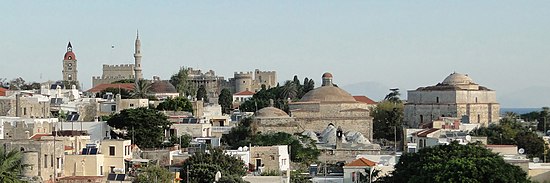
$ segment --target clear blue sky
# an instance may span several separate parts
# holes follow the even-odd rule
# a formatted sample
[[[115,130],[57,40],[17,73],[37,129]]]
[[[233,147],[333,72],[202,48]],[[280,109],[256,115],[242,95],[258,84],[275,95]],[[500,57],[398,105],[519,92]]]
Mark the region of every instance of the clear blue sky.
[[[322,72],[331,71],[340,86],[369,81],[407,90],[440,82],[453,71],[469,74],[477,83],[496,90],[499,97],[517,98],[501,100],[503,106],[541,107],[550,101],[550,87],[550,1],[511,1],[505,0],[483,1],[257,1],[14,1],[2,2],[0,9],[0,78],[13,78],[21,76],[28,81],[61,80],[62,57],[68,41],[72,42],[79,64],[79,79],[87,89],[91,84],[91,77],[101,75],[101,64],[133,63],[133,45],[136,29],[140,30],[142,45],[144,77],[151,78],[154,74],[166,79],[182,65],[207,70],[211,69],[226,77],[231,77],[234,71],[250,71],[256,68],[264,70],[276,70],[280,80],[291,79],[294,74],[315,79],[319,83]],[[529,102],[519,101],[524,91],[538,91],[539,97],[548,99]]]

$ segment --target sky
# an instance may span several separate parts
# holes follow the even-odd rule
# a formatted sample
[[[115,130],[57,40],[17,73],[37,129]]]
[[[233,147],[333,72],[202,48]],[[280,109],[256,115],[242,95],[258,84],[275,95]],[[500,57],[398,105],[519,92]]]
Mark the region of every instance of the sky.
[[[313,78],[319,86],[323,72],[331,72],[334,76],[334,82],[341,86],[356,86],[351,93],[372,96],[377,99],[387,93],[387,89],[360,94],[361,88],[368,88],[375,85],[381,88],[400,88],[405,98],[406,91],[438,83],[453,72],[466,73],[477,83],[497,91],[497,97],[503,107],[542,107],[550,104],[550,32],[550,1],[512,1],[508,0],[482,1],[391,1],[284,1],[137,1],[133,0],[102,1],[6,1],[0,7],[0,77],[9,79],[21,77],[28,81],[60,80],[63,56],[70,40],[78,62],[78,77],[85,89],[91,88],[91,76],[101,76],[101,64],[122,64],[133,63],[133,46],[138,28],[142,44],[142,62],[144,77],[151,78],[155,75],[167,79],[182,66],[197,68],[204,71],[211,70],[229,79],[235,71],[276,70],[280,83],[295,76]]]

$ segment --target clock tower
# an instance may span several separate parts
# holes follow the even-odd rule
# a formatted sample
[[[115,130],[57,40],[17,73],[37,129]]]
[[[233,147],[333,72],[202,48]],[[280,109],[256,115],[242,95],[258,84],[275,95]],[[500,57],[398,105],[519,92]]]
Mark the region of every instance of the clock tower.
[[[71,43],[69,42],[67,47],[67,51],[64,56],[63,63],[63,68],[62,72],[63,76],[63,81],[66,81],[67,83],[74,84],[78,86],[77,73],[77,60],[74,53],[72,49],[73,49]],[[71,86],[64,86],[68,88]]]

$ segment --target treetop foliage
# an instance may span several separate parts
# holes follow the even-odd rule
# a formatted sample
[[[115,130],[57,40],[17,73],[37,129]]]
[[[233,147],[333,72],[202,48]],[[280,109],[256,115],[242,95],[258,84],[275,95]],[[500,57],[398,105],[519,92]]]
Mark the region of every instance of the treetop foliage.
[[[422,149],[416,153],[409,153],[402,155],[395,167],[395,171],[383,180],[391,182],[481,182],[529,182],[527,175],[520,167],[506,163],[500,155],[494,153],[478,144],[459,145],[456,141],[448,145],[441,145]]]
[[[172,123],[168,121],[166,116],[153,109],[143,108],[137,108],[135,109],[126,109],[119,112],[121,113],[114,114],[107,122],[108,125],[114,128],[124,130],[128,132],[125,134],[120,134],[123,138],[128,139],[134,138],[135,141],[131,142],[136,144],[140,147],[150,148],[155,147],[159,147],[164,140],[163,138],[165,129],[168,129]]]

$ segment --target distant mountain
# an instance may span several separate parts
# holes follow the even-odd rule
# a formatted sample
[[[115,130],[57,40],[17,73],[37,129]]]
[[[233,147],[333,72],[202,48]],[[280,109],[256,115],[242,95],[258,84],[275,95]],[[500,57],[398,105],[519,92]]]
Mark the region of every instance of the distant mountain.
[[[363,82],[352,84],[341,86],[340,87],[353,95],[364,95],[370,98],[375,101],[379,101],[383,99],[389,92],[389,87],[380,83],[369,81],[365,81],[367,82]],[[404,100],[403,92],[401,98],[403,98]]]
[[[540,86],[534,86],[526,88],[520,89],[510,93],[502,94],[497,92],[497,99],[501,106],[503,107],[526,108],[537,108],[545,106],[550,106],[550,87]]]

